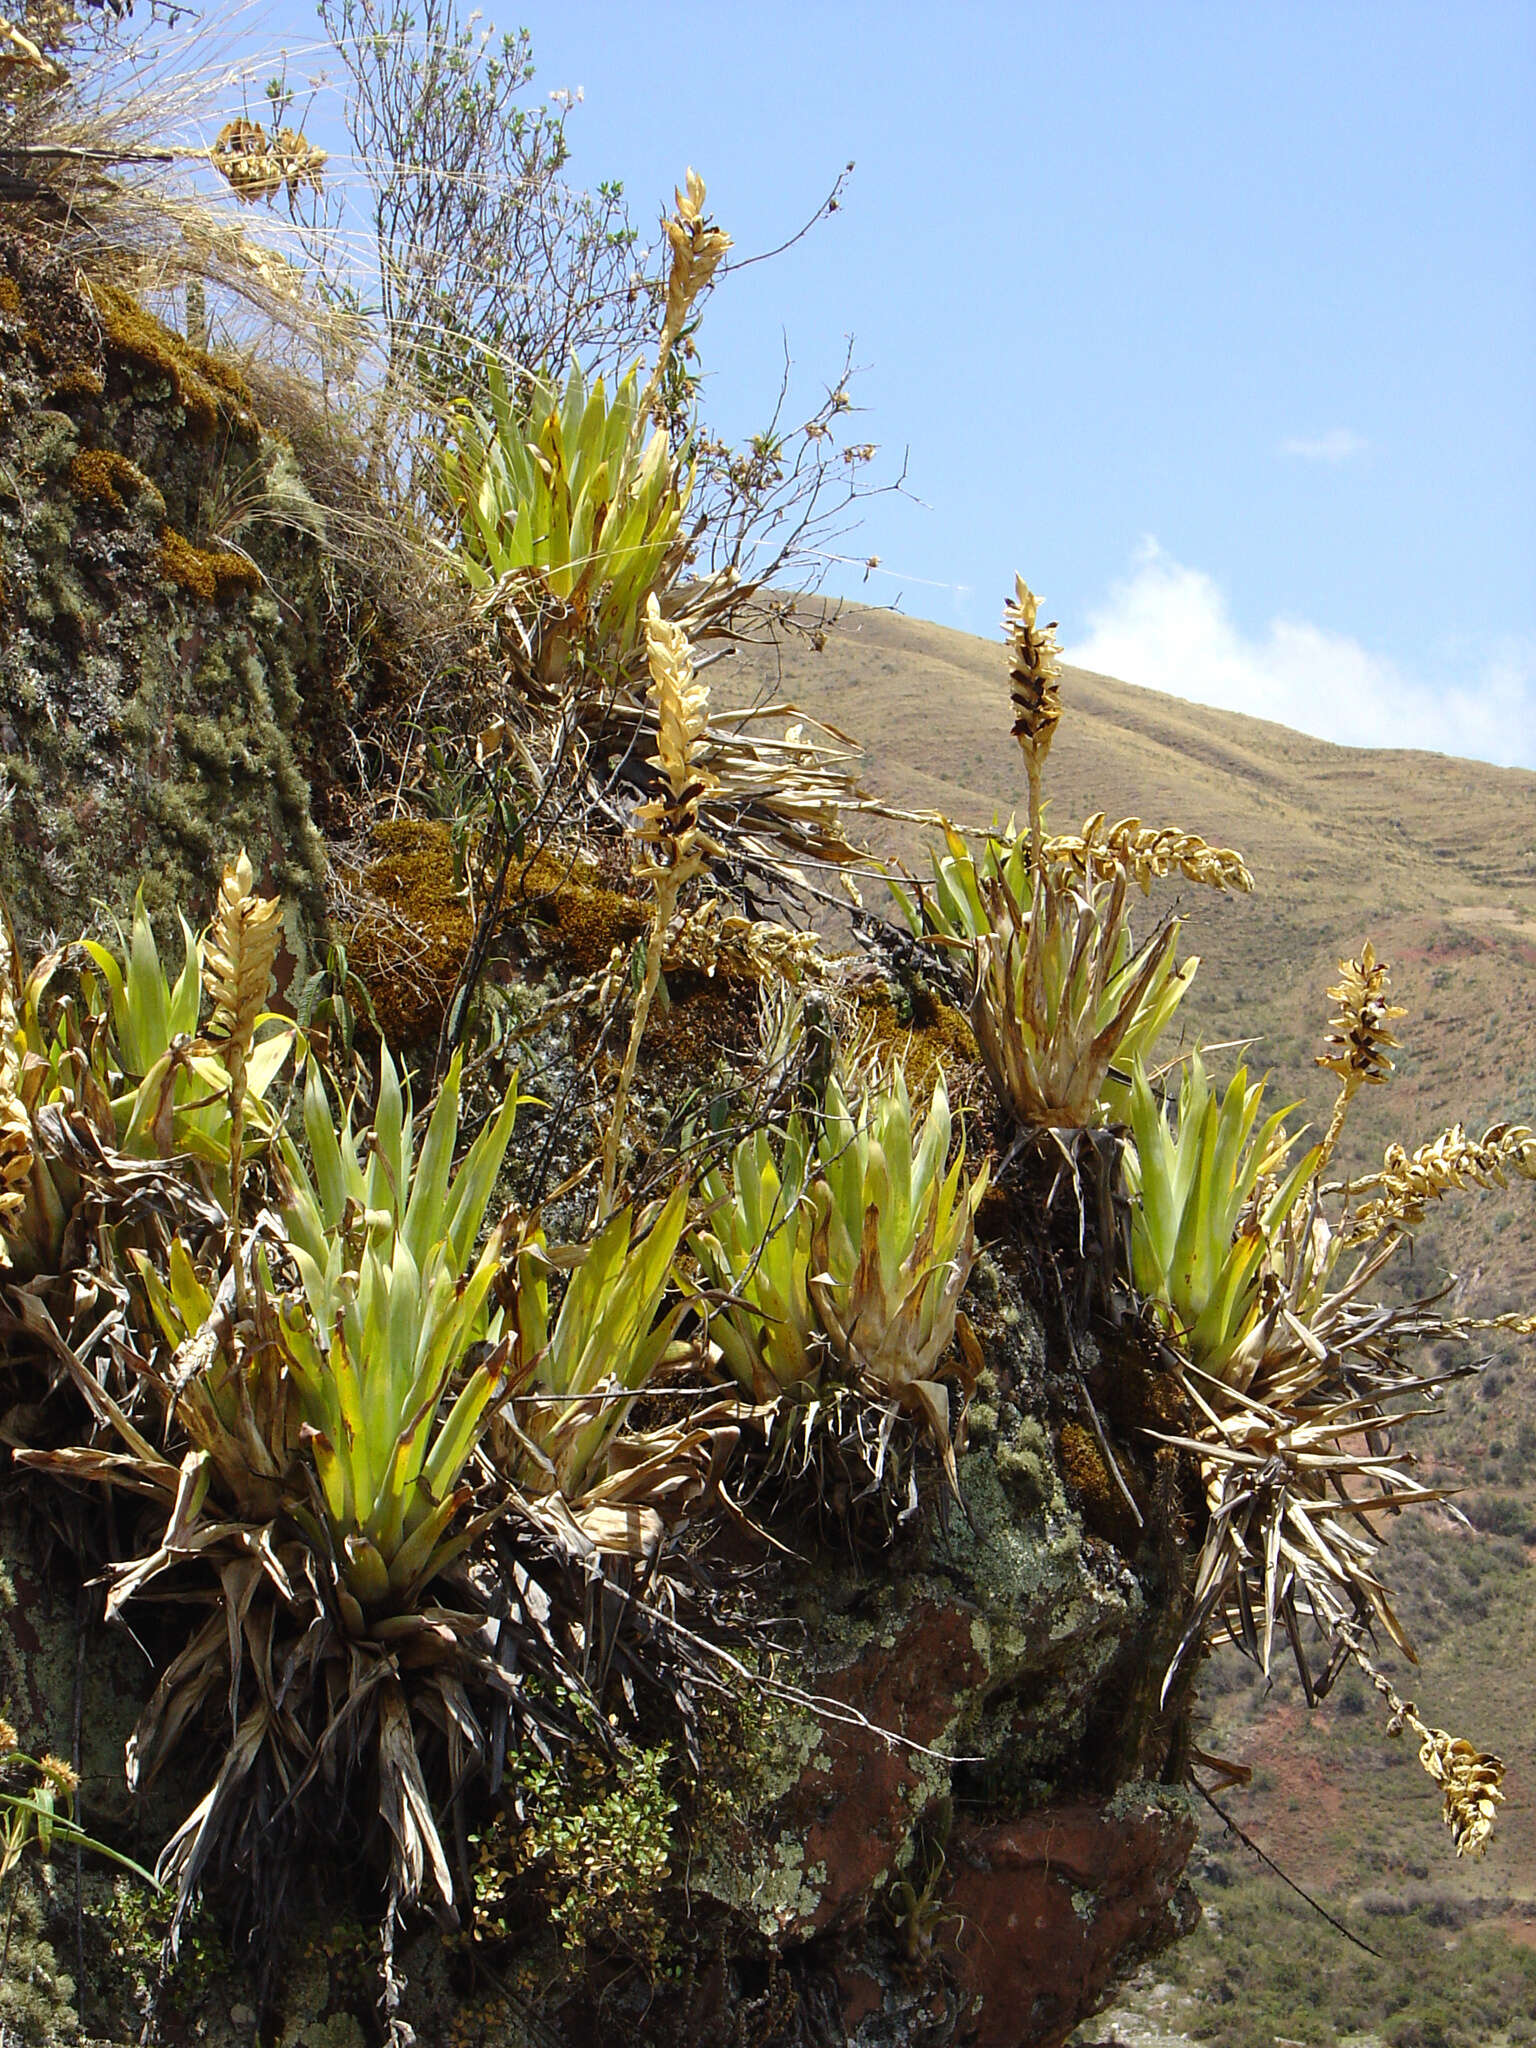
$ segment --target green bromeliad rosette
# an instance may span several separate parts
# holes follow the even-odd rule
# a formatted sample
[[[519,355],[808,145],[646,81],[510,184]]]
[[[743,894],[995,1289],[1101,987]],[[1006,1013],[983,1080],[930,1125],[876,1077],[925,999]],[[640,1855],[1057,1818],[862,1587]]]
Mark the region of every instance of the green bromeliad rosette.
[[[717,1292],[710,1333],[736,1383],[766,1412],[783,1445],[813,1443],[818,1420],[833,1421],[844,1396],[852,1395],[877,1424],[868,1477],[879,1486],[897,1416],[913,1415],[955,1484],[950,1380],[968,1381],[969,1365],[952,1355],[960,1301],[975,1255],[975,1213],[987,1186],[987,1168],[966,1177],[963,1143],[951,1149],[952,1125],[947,1092],[938,1080],[922,1123],[916,1126],[904,1077],[898,1066],[888,1077],[871,1077],[849,1102],[837,1076],[829,1082],[819,1115],[794,1114],[780,1139],[761,1129],[739,1142],[728,1171],[714,1171],[700,1184],[708,1221],[692,1238],[701,1269]]]

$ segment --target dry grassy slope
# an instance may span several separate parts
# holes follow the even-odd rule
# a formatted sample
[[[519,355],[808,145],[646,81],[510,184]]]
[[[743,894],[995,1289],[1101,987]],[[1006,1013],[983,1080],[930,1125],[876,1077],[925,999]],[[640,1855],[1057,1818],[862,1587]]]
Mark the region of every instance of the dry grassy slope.
[[[1313,1066],[1339,956],[1370,936],[1392,966],[1397,999],[1407,1007],[1397,1080],[1363,1097],[1353,1123],[1353,1158],[1365,1160],[1393,1135],[1414,1143],[1459,1118],[1478,1130],[1499,1116],[1536,1124],[1536,776],[1420,752],[1341,749],[1257,719],[1199,707],[1070,668],[1061,685],[1066,709],[1046,772],[1050,822],[1065,831],[1096,810],[1182,826],[1243,850],[1258,884],[1254,897],[1228,901],[1185,887],[1186,942],[1205,962],[1189,1007],[1206,1040],[1258,1035],[1252,1059],[1275,1070],[1276,1086],[1326,1116],[1331,1079]],[[1512,1535],[1473,1540],[1446,1527],[1407,1542],[1398,1570],[1405,1617],[1425,1651],[1411,1686],[1426,1710],[1508,1755],[1511,1799],[1501,1852],[1478,1873],[1452,1872],[1456,1885],[1536,1895],[1536,1741],[1529,1712],[1530,1673],[1536,1666],[1536,1527],[1536,1455],[1515,1455],[1520,1422],[1536,1427],[1536,1347],[1527,1344],[1479,1395],[1458,1395],[1432,1460],[1502,1510]],[[711,671],[718,699],[737,703],[763,690],[788,696],[864,744],[868,785],[894,801],[981,827],[1024,801],[1021,765],[1010,737],[1004,664],[998,644],[883,612],[851,609],[820,654],[793,640],[780,653],[750,648]],[[1266,1785],[1243,1809],[1260,1834],[1271,1829],[1301,1873],[1342,1889],[1385,1882],[1401,1864],[1445,1874],[1431,1791],[1401,1745],[1382,1746],[1374,1712],[1302,1728],[1299,1716],[1254,1724],[1246,1690],[1220,1702],[1232,1740],[1265,1764]],[[1447,1203],[1418,1240],[1413,1280],[1454,1269],[1480,1307],[1536,1306],[1536,1187],[1520,1186]],[[887,826],[884,849],[914,853],[917,830]]]
[[[1314,1067],[1338,959],[1370,937],[1393,966],[1396,998],[1408,1007],[1397,1081],[1363,1098],[1353,1121],[1356,1153],[1365,1159],[1390,1135],[1416,1142],[1457,1117],[1477,1128],[1499,1116],[1536,1122],[1536,775],[1423,753],[1339,748],[1254,718],[1210,710],[1069,667],[1061,685],[1066,710],[1046,772],[1048,822],[1065,831],[1096,810],[1182,826],[1243,850],[1258,885],[1252,898],[1224,900],[1186,885],[1176,897],[1188,919],[1185,942],[1205,963],[1189,1008],[1205,1039],[1256,1035],[1251,1061],[1275,1069],[1276,1085],[1320,1115],[1330,1099],[1329,1078]],[[794,640],[778,651],[746,648],[711,672],[718,698],[739,702],[760,690],[780,692],[861,742],[868,785],[904,807],[940,809],[962,824],[983,826],[1023,802],[1021,763],[1009,736],[1006,679],[999,645],[885,612],[849,609],[821,654]],[[1499,1238],[1497,1263],[1484,1256],[1491,1219],[1521,1202],[1496,1195],[1446,1209],[1427,1235],[1432,1250],[1456,1253],[1502,1298],[1524,1281],[1536,1298],[1536,1202]],[[885,826],[882,849],[914,854],[917,828]]]

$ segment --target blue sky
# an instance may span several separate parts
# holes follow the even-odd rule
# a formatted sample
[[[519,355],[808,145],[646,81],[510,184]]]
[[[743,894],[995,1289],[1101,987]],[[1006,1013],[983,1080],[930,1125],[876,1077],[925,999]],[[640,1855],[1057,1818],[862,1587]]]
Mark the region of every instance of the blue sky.
[[[1072,657],[1124,677],[1359,743],[1423,745],[1536,767],[1536,5],[1223,4],[803,5],[762,8],[523,2],[514,20],[533,31],[539,91],[581,89],[569,128],[578,182],[621,176],[644,228],[689,163],[707,177],[711,209],[745,256],[779,242],[813,212],[846,160],[857,163],[842,209],[784,257],[725,279],[701,335],[713,420],[748,432],[772,405],[786,344],[807,407],[856,339],[858,427],[893,472],[905,457],[912,500],[875,499],[846,551],[881,568],[833,570],[833,588],[989,635],[1018,568],[1041,593]],[[309,7],[284,0],[256,14],[260,35],[315,70]]]

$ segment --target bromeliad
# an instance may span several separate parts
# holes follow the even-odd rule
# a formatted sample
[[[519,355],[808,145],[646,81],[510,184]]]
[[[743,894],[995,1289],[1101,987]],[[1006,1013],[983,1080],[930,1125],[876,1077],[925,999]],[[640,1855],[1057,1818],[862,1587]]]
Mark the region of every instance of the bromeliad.
[[[987,1169],[965,1178],[963,1144],[949,1163],[952,1126],[947,1094],[940,1079],[918,1131],[900,1068],[887,1079],[871,1079],[850,1107],[838,1078],[830,1080],[814,1134],[804,1116],[795,1115],[777,1149],[764,1131],[738,1144],[729,1181],[717,1172],[702,1184],[710,1219],[694,1240],[701,1265],[725,1297],[711,1324],[722,1355],[737,1381],[756,1400],[807,1407],[840,1385],[857,1390],[890,1414],[903,1408],[918,1414],[954,1480],[947,1357],[956,1333],[958,1305],[974,1260],[974,1218],[987,1184]]]

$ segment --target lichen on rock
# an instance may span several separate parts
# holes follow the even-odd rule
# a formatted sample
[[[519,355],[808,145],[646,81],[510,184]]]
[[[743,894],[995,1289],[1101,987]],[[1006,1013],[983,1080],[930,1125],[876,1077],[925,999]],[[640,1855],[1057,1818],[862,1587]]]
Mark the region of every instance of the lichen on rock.
[[[70,265],[20,235],[0,243],[0,267],[11,289],[0,309],[0,368],[10,400],[0,420],[0,886],[39,928],[77,929],[106,913],[125,919],[140,881],[153,917],[205,903],[219,856],[242,841],[288,906],[287,942],[295,962],[310,963],[323,921],[324,854],[311,815],[307,704],[325,689],[315,605],[323,558],[313,538],[287,524],[254,522],[237,550],[216,538],[220,508],[249,470],[281,467],[282,445],[263,439],[238,369],[195,352],[120,291],[82,288]]]
[[[678,1530],[691,1568],[750,1586],[736,1687],[705,1716],[701,1775],[664,1732],[625,1781],[554,1768],[511,1745],[500,1783],[443,1822],[484,1910],[470,1927],[399,1929],[399,2018],[423,2039],[574,2045],[619,2030],[638,2043],[803,2042],[810,2012],[868,2048],[915,2040],[1049,2048],[1095,1999],[1119,1961],[1176,1933],[1187,1822],[1156,1782],[1180,1760],[1182,1697],[1163,1708],[1147,1678],[1166,1667],[1163,1523],[1125,1505],[1088,1423],[1096,1354],[1059,1343],[1026,1276],[1000,1256],[977,1261],[974,1320],[985,1362],[950,1494],[932,1463],[878,1538],[837,1541],[791,1501]],[[260,429],[250,379],[192,347],[111,286],[85,290],[58,259],[19,239],[0,246],[0,372],[13,401],[0,416],[0,794],[8,809],[0,881],[34,932],[127,915],[138,886],[153,918],[204,907],[223,860],[243,842],[263,889],[284,899],[290,965],[307,975],[334,939],[375,1029],[417,1070],[430,1067],[486,903],[475,821],[391,814],[353,795],[332,878],[311,800],[336,695],[326,634],[327,526],[286,445]],[[649,934],[652,906],[613,842],[599,862],[574,834],[511,863],[483,992],[506,1028],[495,1058],[526,1092],[500,1190],[509,1208],[581,1225],[582,1181],[625,1007],[624,966]],[[35,1872],[19,1918],[48,2048],[79,2019],[126,2040],[153,1994],[162,2024],[221,2047],[250,2039],[260,1998],[239,1914],[214,1897],[156,1992],[163,1911],[92,1869],[81,1893],[82,1983],[69,1984],[65,1918]],[[0,1603],[0,1687],[33,1740],[66,1749],[79,1725],[84,1815],[108,1840],[153,1858],[180,1816],[164,1787],[136,1807],[123,1789],[122,1746],[153,1679],[126,1639],[86,1625],[97,1609],[62,1569],[39,1598],[35,1531],[4,1535],[17,1568]],[[681,1124],[728,1117],[756,1050],[764,967],[724,951],[668,960],[622,1133],[636,1183],[650,1162],[675,1175]],[[332,1857],[294,1875],[296,1940],[262,2024],[290,2048],[357,2048],[378,2038],[378,1929],[360,1917],[371,1875],[360,1839],[337,1840]],[[915,1092],[975,1064],[976,1045],[961,1009],[921,979],[871,971],[844,991],[848,1036],[884,1062],[907,1061]],[[1022,1955],[1007,1931],[1027,1906],[1053,1933]],[[1150,1454],[1129,1450],[1124,1478],[1138,1501],[1151,1501]],[[584,1647],[616,1588],[593,1575]],[[192,1771],[217,1769],[213,1706]],[[901,1420],[903,1470],[919,1469],[921,1439]],[[339,666],[355,663],[374,618],[355,627]]]

